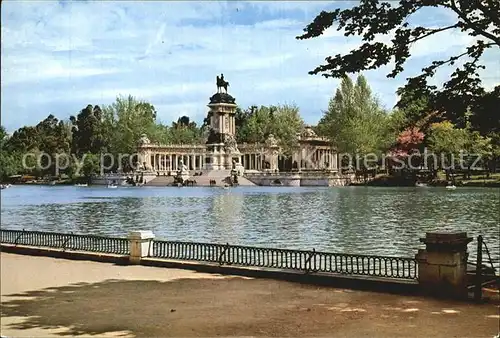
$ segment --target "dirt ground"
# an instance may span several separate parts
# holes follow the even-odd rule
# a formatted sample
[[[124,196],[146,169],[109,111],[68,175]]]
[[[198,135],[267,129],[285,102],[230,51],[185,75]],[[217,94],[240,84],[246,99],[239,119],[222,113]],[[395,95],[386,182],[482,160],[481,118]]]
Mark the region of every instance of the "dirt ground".
[[[101,263],[26,256],[1,253],[1,335],[9,337],[87,336],[156,337],[260,336],[399,337],[494,337],[499,331],[499,307],[491,304],[481,305],[421,298],[311,286],[263,279],[253,279],[206,274],[183,270],[135,266],[123,266]]]

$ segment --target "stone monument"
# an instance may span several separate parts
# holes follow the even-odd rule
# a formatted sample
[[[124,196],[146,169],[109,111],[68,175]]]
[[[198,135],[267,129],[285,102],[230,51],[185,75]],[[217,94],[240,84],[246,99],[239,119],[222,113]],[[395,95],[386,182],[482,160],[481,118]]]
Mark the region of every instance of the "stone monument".
[[[189,179],[190,175],[189,171],[187,167],[183,162],[183,160],[180,160],[179,163],[179,170],[177,171],[176,180],[178,182],[182,183]]]
[[[240,162],[241,154],[238,148],[235,137],[236,130],[235,121],[235,113],[237,106],[234,98],[226,91],[230,84],[224,80],[224,75],[219,76],[217,76],[217,92],[210,99],[208,117],[210,121],[209,128],[209,132],[206,144],[207,148],[207,160],[206,158],[207,169],[214,170],[234,170],[240,173],[243,168]]]

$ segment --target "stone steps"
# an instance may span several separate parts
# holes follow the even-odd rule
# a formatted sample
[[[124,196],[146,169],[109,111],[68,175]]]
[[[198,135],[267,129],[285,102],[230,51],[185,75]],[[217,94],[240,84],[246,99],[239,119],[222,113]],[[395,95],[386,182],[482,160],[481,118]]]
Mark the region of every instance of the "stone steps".
[[[230,181],[228,181],[232,170],[200,170],[196,171],[190,171],[190,180],[195,180],[197,186],[210,186],[210,180],[216,180],[216,186],[223,186]],[[144,185],[148,186],[172,186],[174,180],[174,176],[157,176],[157,177],[149,181]],[[246,178],[242,176],[238,176],[238,184],[241,186],[255,186],[255,184]],[[195,172],[197,173],[202,172],[202,176],[192,176]]]
[[[170,186],[172,185],[174,181],[174,177],[172,176],[157,176],[157,177],[149,181],[144,185],[147,186]]]

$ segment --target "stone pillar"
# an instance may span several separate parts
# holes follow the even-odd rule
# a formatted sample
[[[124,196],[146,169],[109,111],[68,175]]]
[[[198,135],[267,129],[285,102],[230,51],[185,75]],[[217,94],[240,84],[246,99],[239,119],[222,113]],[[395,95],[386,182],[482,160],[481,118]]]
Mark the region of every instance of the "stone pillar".
[[[128,236],[129,242],[130,254],[129,258],[131,264],[139,264],[142,258],[150,256],[153,256],[153,241],[155,237],[152,231],[131,231]]]
[[[423,292],[431,295],[455,298],[466,298],[467,296],[467,244],[472,241],[472,237],[467,237],[466,231],[461,233],[426,233],[426,237],[419,240],[426,245],[426,249],[420,249],[416,255],[418,267],[418,282]]]
[[[191,155],[191,161],[193,169],[193,170],[197,170],[196,163],[196,155]]]

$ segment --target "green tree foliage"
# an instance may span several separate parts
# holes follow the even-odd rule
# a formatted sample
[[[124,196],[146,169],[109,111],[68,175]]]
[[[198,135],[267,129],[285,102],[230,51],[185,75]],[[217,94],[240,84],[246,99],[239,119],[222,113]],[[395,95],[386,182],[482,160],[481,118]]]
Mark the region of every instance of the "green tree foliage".
[[[9,176],[16,174],[20,169],[21,165],[20,161],[20,157],[18,153],[9,152],[7,148],[8,136],[6,131],[4,127],[0,125],[0,182],[7,180]]]
[[[339,88],[331,99],[327,110],[318,125],[317,129],[321,135],[328,137],[337,148],[340,153],[345,153],[355,156],[363,156],[369,153],[381,154],[394,141],[395,135],[388,134],[388,116],[380,106],[376,99],[372,96],[371,91],[364,77],[360,75],[357,80],[355,85],[349,77],[344,77]]]
[[[140,101],[129,95],[128,97],[119,96],[114,103],[108,106],[104,106],[102,110],[103,113],[104,125],[110,133],[109,140],[109,146],[108,151],[113,153],[130,154],[135,153],[138,142],[142,135],[155,134],[156,128],[156,112],[154,106],[144,101]]]
[[[153,142],[157,142],[161,137],[161,133],[156,122],[156,111],[153,105],[147,102],[136,99],[130,95],[126,97],[120,95],[114,103],[108,106],[103,106],[102,111],[102,123],[101,127],[103,131],[102,139],[105,145],[102,150],[114,155],[117,160],[122,155],[131,155],[136,152],[138,143],[142,135],[148,135]],[[110,169],[113,171],[119,167],[126,171],[130,169],[130,161],[124,156],[122,156],[122,164],[114,163],[115,168]],[[106,167],[109,164],[105,163]]]
[[[337,31],[343,30],[345,36],[360,36],[363,42],[361,46],[344,55],[338,54],[326,58],[326,63],[317,67],[309,74],[321,74],[326,77],[343,77],[347,74],[378,68],[388,64],[394,60],[395,64],[394,69],[386,76],[393,78],[402,72],[407,59],[411,56],[410,46],[416,42],[445,31],[459,30],[475,37],[464,51],[446,59],[434,61],[417,76],[409,78],[404,90],[420,97],[429,97],[435,109],[445,113],[448,119],[462,126],[465,125],[464,114],[468,108],[484,107],[488,101],[488,107],[498,107],[500,103],[500,85],[493,92],[487,93],[482,86],[478,70],[485,67],[481,60],[486,49],[500,47],[500,22],[498,18],[500,11],[500,2],[489,0],[482,1],[478,0],[465,1],[457,0],[401,0],[397,3],[385,1],[361,0],[359,4],[349,9],[343,10],[337,9],[330,12],[322,11],[304,30],[304,34],[296,38],[301,39],[309,39],[322,35],[326,29],[336,24]],[[433,27],[414,26],[410,24],[411,16],[419,11],[438,7],[444,9],[456,16],[456,21],[449,26]],[[434,75],[438,68],[447,65],[452,65],[460,60],[465,60],[464,64],[453,72],[442,88],[428,85],[427,80]],[[375,36],[389,34],[394,31],[394,38],[388,43],[374,41]],[[498,111],[488,110],[480,119],[488,120],[492,113],[499,120]]]
[[[51,114],[45,119],[40,122],[34,127],[26,126],[21,128],[14,132],[12,136],[6,141],[4,146],[6,151],[17,159],[13,162],[17,163],[18,171],[22,171],[21,158],[28,153],[37,154],[44,153],[48,155],[41,158],[40,167],[31,171],[39,175],[54,173],[55,157],[57,153],[69,153],[71,148],[72,136],[70,124],[64,121],[60,121]],[[28,166],[36,165],[33,163]],[[41,168],[47,168],[42,171]]]
[[[276,138],[284,156],[290,156],[295,148],[298,146],[298,135],[303,128],[304,124],[299,112],[299,108],[295,105],[284,104],[275,106],[251,106],[246,110],[237,112],[235,123],[237,127],[237,141],[241,143],[245,142],[252,143],[264,143],[271,134]]]
[[[458,161],[460,157],[460,153],[465,150],[469,139],[469,135],[465,129],[456,128],[452,123],[448,121],[437,123],[435,123],[430,126],[429,132],[427,140],[430,150],[435,154],[439,156],[439,160],[438,162],[442,167],[446,167],[458,164]]]
[[[81,175],[82,174],[85,178],[89,179],[93,176],[98,175],[100,171],[100,158],[97,154],[87,153],[82,157],[83,159],[83,165],[81,169],[82,171]]]
[[[171,127],[167,131],[169,135],[167,139],[169,143],[182,144],[198,144],[202,142],[202,131],[200,127],[199,129],[194,121],[190,121],[190,118],[187,116],[182,116],[176,121],[178,122],[173,122]]]
[[[294,105],[295,104],[289,105],[286,104],[277,106],[272,115],[274,126],[272,133],[278,141],[278,143],[282,150],[282,155],[291,156],[293,152],[298,146],[298,135],[304,126],[304,122],[300,115],[298,106]]]
[[[8,140],[5,145],[6,149],[10,151],[16,151],[25,152],[34,149],[38,148],[39,144],[39,134],[37,128],[32,126],[24,126],[15,131],[11,137]]]
[[[72,143],[72,151],[79,156],[87,152],[98,153],[104,149],[106,138],[105,134],[107,130],[104,128],[101,107],[89,105],[86,108],[82,109],[76,117],[72,116],[70,118],[72,125],[72,134],[73,138]]]
[[[248,128],[245,128],[246,123],[253,112],[259,108],[256,106],[252,106],[247,109],[243,110],[238,107],[235,113],[235,120],[236,134],[235,136],[238,143],[248,142],[250,136],[248,133]]]

